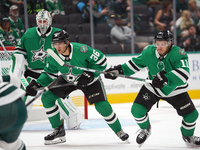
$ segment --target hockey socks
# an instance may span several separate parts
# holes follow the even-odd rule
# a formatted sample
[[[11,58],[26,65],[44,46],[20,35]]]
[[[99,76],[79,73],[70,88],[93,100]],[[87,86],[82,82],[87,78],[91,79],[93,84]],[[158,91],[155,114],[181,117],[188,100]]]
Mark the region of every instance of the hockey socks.
[[[122,141],[125,141],[130,142],[128,141],[129,135],[122,130],[121,125],[114,111],[113,111],[111,106],[108,101],[99,101],[101,102],[96,102],[95,105],[96,110],[102,115],[109,126],[116,134]]]
[[[183,117],[181,129],[182,134],[186,136],[192,136],[194,133],[195,128],[196,124],[196,121],[198,117],[198,113],[196,109],[193,111],[193,112],[184,116]]]
[[[146,107],[143,106],[143,105],[136,103],[134,103],[132,107],[131,112],[136,122],[140,127],[142,129],[146,129],[148,128],[150,124],[149,122],[149,118]]]

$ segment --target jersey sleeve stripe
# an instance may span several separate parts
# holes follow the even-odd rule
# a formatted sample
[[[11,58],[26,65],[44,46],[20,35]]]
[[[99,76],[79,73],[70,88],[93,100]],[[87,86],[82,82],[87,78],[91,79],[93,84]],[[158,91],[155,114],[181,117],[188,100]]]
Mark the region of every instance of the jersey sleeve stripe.
[[[107,62],[107,60],[105,56],[105,54],[96,64],[98,65],[105,66]]]
[[[182,70],[180,69],[176,69],[171,72],[173,73],[185,83],[185,81],[186,83],[189,77],[185,74],[186,72],[187,71],[183,72],[183,68]]]
[[[18,52],[26,55],[27,53],[27,51],[19,47],[16,47],[15,50],[15,52]]]
[[[130,60],[126,63],[127,65],[133,72],[137,72],[140,71],[140,70],[132,60]]]
[[[46,73],[51,79],[54,79],[58,77],[58,75],[56,74],[44,72],[42,73]]]

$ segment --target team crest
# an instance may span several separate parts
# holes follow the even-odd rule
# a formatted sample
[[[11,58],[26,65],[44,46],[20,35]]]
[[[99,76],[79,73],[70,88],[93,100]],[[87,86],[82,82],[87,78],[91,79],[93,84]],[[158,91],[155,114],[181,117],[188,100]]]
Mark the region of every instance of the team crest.
[[[143,96],[143,99],[146,101],[150,100],[151,97],[147,94],[149,93],[145,93]]]
[[[165,71],[165,67],[164,62],[160,61],[157,63],[157,67],[159,71],[160,71],[164,69]]]
[[[37,60],[41,60],[44,64],[45,57],[46,57],[48,53],[44,50],[44,45],[42,45],[42,46],[39,50],[35,51],[32,50],[31,52],[33,53],[32,62],[36,61]]]
[[[70,72],[66,74],[62,74],[66,77],[67,82],[75,82],[77,79],[77,77],[78,79],[80,75],[74,75],[72,72],[72,68],[70,68],[69,71]]]
[[[81,52],[86,53],[88,51],[88,47],[86,46],[81,46],[80,49]]]
[[[180,49],[178,50],[179,54],[184,55],[186,55],[186,53],[184,49]]]

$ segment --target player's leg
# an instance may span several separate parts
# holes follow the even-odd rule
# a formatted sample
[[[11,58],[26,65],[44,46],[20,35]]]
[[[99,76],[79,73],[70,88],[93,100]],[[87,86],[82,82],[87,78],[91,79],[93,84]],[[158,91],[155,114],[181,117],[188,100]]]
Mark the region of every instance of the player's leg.
[[[187,92],[180,94],[176,96],[170,98],[166,101],[169,103],[175,108],[178,114],[179,115],[183,117],[182,124],[180,130],[181,128],[182,137],[185,142],[187,146],[200,146],[200,137],[194,136],[193,136],[196,125],[196,121],[198,117],[198,112],[195,107]]]
[[[107,97],[105,91],[104,86],[101,80],[100,79],[91,85],[87,87],[82,88],[82,90],[84,93],[89,103],[92,104],[94,103],[95,105],[96,110],[103,116],[106,122],[109,126],[117,135],[120,139],[124,141],[128,139],[129,135],[122,131],[121,125],[118,118],[113,110],[111,106],[107,100]]]
[[[20,99],[10,104],[6,105],[0,107],[0,111],[1,115],[0,119],[3,120],[4,120],[0,125],[0,147],[7,150],[14,150],[12,149],[21,150],[25,150],[25,144],[18,138],[21,132],[21,130],[27,118],[27,113],[26,108],[22,100]]]
[[[55,104],[55,101],[60,98],[59,97],[55,95],[50,91],[48,91],[43,94],[41,99],[46,112],[46,114],[49,120],[51,125],[54,130],[53,133],[49,134],[50,135],[45,136],[45,145],[49,145],[53,144],[62,143],[66,141],[65,136],[64,121],[62,120],[60,120],[60,113],[58,105]]]
[[[68,96],[64,99],[61,98],[57,100],[59,108],[61,115],[66,121],[66,122],[68,129],[79,129],[80,127],[81,121],[81,117],[82,115],[80,110],[76,107],[72,101],[71,97],[69,96]]]
[[[159,101],[159,98],[148,90],[144,85],[139,92],[132,106],[131,111],[132,114],[136,122],[139,126],[141,130],[136,139],[136,141],[139,145],[140,148],[149,136],[150,136],[151,132],[151,125],[150,125],[148,112],[154,104],[158,101]]]

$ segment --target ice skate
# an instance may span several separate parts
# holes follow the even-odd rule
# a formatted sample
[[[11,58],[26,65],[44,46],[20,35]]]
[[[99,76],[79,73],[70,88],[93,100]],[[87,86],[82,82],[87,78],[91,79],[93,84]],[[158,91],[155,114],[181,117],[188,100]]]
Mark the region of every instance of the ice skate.
[[[64,121],[63,119],[61,120],[62,124],[60,126],[54,129],[53,133],[52,133],[48,135],[44,138],[45,140],[44,144],[46,145],[50,145],[55,144],[62,143],[66,142],[65,133],[64,125]]]
[[[116,133],[119,138],[123,141],[127,141],[125,142],[130,143],[128,137],[129,139],[129,135],[122,130]]]
[[[136,141],[139,145],[140,148],[151,134],[151,125],[149,125],[147,129],[141,129],[141,130],[136,139]]]
[[[190,147],[195,147],[200,146],[200,137],[194,136],[187,137],[187,136],[182,135],[183,140],[184,140],[186,145]]]

